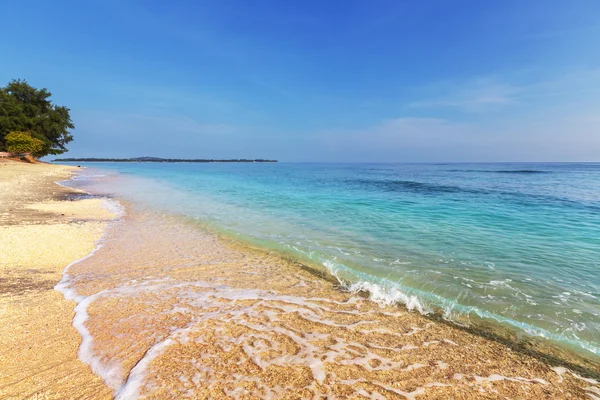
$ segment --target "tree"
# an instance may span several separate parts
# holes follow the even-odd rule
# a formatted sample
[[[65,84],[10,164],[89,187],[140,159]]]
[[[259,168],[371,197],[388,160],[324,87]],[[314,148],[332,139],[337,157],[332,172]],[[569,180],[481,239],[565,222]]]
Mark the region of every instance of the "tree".
[[[32,137],[29,133],[16,131],[15,132],[11,132],[4,138],[7,150],[11,153],[21,154],[26,153],[38,154],[42,151],[43,145],[43,141]]]
[[[23,80],[13,80],[5,87],[0,88],[0,151],[7,150],[6,138],[12,132],[26,132],[33,138],[42,142],[41,149],[31,153],[38,157],[49,155],[63,154],[67,150],[66,145],[74,139],[68,129],[75,129],[67,107],[55,105],[50,99],[51,93],[45,88],[40,90],[33,87]]]

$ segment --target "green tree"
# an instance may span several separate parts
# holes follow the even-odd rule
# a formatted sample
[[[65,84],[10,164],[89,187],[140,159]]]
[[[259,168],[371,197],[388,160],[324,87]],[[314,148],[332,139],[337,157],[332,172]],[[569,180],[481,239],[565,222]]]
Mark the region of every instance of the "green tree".
[[[67,107],[55,105],[50,99],[51,93],[46,89],[36,89],[23,80],[13,80],[5,87],[0,88],[0,151],[7,150],[6,136],[13,132],[27,132],[34,138],[42,142],[41,150],[32,152],[35,156],[56,155],[67,151],[66,144],[72,141],[74,136],[68,131],[74,127]]]
[[[11,132],[4,138],[6,145],[6,149],[11,153],[21,154],[26,153],[38,154],[42,151],[43,145],[43,141],[32,137],[29,133],[16,131],[15,132]]]

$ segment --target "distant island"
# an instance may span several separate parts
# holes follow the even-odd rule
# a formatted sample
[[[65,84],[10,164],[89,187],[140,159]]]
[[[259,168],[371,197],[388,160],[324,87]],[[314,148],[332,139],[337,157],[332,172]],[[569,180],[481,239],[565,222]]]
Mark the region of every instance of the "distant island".
[[[186,162],[208,163],[213,162],[246,163],[253,163],[257,162],[268,163],[274,163],[278,162],[277,160],[261,159],[185,159],[169,158],[147,157],[138,157],[134,158],[61,158],[52,160],[52,162],[161,162],[165,163]]]

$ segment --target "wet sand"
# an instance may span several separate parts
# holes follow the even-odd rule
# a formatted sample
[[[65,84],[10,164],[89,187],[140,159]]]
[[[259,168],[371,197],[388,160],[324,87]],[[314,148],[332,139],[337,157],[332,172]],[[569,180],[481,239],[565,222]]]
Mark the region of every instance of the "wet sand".
[[[561,399],[600,398],[600,385],[591,378],[597,365],[591,365],[587,378],[561,364],[547,362],[495,341],[401,308],[378,306],[360,293],[345,293],[330,279],[321,278],[306,267],[277,254],[246,246],[205,231],[196,223],[176,216],[158,215],[129,204],[125,216],[109,224],[101,247],[90,257],[70,266],[58,287],[65,296],[76,301],[74,325],[81,336],[80,359],[91,366],[96,375],[75,358],[79,338],[71,326],[74,302],[61,300],[61,295],[49,288],[61,278],[62,268],[78,255],[82,257],[93,248],[110,215],[99,214],[100,221],[79,221],[90,213],[72,211],[72,217],[58,215],[60,193],[44,206],[29,206],[26,210],[48,216],[41,226],[80,226],[86,233],[55,232],[51,236],[64,243],[78,243],[68,254],[49,256],[43,265],[45,250],[35,256],[24,231],[13,230],[29,228],[11,217],[0,239],[22,240],[9,259],[17,260],[4,269],[35,279],[25,270],[44,265],[45,276],[2,296],[2,305],[11,323],[0,327],[0,346],[9,348],[9,357],[0,357],[0,397],[27,398],[41,393],[50,398],[149,398],[329,399],[340,398],[369,399],[505,399]]]
[[[551,366],[533,357],[513,351],[505,345],[396,307],[381,307],[358,294],[344,293],[330,280],[319,278],[305,268],[278,255],[230,241],[205,231],[191,220],[143,212],[130,205],[122,221],[110,227],[104,245],[91,257],[71,267],[66,286],[80,296],[76,323],[85,338],[83,357],[116,393],[117,398],[255,398],[314,399],[326,398],[391,399],[503,398],[522,399],[592,398],[599,390],[597,382],[584,380],[558,365]]]

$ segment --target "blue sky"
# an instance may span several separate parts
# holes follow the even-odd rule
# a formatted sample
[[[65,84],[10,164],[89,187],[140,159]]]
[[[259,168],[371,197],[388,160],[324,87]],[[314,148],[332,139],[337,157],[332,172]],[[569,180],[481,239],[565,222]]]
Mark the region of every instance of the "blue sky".
[[[51,90],[55,101],[71,108],[76,128],[68,156],[150,156],[212,158],[263,157],[289,161],[381,161],[390,162],[465,161],[600,161],[600,1],[592,0],[468,1],[464,0],[412,1],[263,0],[245,1],[19,1],[0,1],[0,83],[17,77]]]

